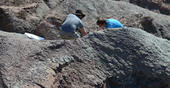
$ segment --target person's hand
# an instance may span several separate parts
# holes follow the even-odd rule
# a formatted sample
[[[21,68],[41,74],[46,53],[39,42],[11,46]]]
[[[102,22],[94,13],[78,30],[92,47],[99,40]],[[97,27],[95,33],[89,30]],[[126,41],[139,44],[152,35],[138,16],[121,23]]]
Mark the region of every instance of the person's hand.
[[[80,31],[81,35],[81,37],[85,36],[87,34],[84,28],[83,27]]]

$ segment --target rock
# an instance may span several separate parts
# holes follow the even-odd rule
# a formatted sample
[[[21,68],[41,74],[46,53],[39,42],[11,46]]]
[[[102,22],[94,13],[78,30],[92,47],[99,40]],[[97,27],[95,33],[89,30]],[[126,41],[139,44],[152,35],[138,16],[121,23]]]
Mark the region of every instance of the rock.
[[[59,39],[60,35],[59,37],[59,29],[57,30],[56,26],[49,23],[45,21],[42,21],[38,26],[36,30],[35,29],[35,34],[36,34],[45,38],[46,39],[50,40]]]
[[[0,0],[0,4],[2,4],[4,8],[1,6],[3,14],[0,19],[0,24],[1,30],[20,33],[28,32],[46,37],[48,36],[47,40],[48,39],[56,39],[54,35],[58,36],[58,30],[59,30],[64,19],[69,13],[74,13],[76,9],[81,9],[86,15],[86,17],[82,20],[85,25],[86,30],[90,32],[97,30],[96,19],[97,17],[102,16],[108,18],[114,18],[118,20],[126,26],[139,28],[144,30],[148,28],[143,27],[141,22],[145,17],[149,17],[153,19],[153,23],[155,27],[155,29],[151,29],[156,31],[155,35],[164,38],[169,39],[169,25],[170,21],[169,20],[169,16],[167,16],[153,12],[135,5],[135,4],[139,5],[141,1],[142,6],[144,2],[148,4],[145,6],[152,6],[152,4],[159,6],[160,10],[161,11],[168,12],[168,2],[166,1],[163,2],[162,0],[158,1],[152,0],[153,1],[144,0],[148,2],[146,2],[139,0],[140,1],[124,0],[111,0],[105,1],[99,0],[96,4],[96,1],[92,1],[88,0],[85,1],[75,0],[28,0],[22,1],[14,3],[12,0],[9,0],[5,2]],[[48,35],[43,33],[38,34],[39,27],[45,20],[49,25],[53,25],[52,29],[47,31],[49,31]],[[8,25],[7,27],[6,23],[10,23],[9,27]],[[154,9],[154,7],[149,7],[150,9]],[[41,29],[42,31],[46,31],[46,29]],[[133,3],[134,4],[130,4],[129,2]],[[51,32],[52,34],[51,36],[50,34]],[[165,8],[163,9],[160,8]],[[157,18],[162,18],[160,19]],[[153,32],[148,32],[151,33]]]
[[[3,85],[7,87],[32,88],[32,87],[37,88],[82,88],[80,87],[89,88],[102,88],[104,84],[112,88],[116,86],[119,88],[126,86],[126,88],[138,88],[169,87],[170,77],[170,68],[169,64],[170,62],[169,58],[170,58],[169,52],[170,42],[165,39],[159,38],[142,30],[134,28],[126,28],[121,30],[101,30],[93,33],[89,33],[88,35],[81,39],[73,40],[48,40],[40,41],[28,39],[24,35],[12,33],[0,32],[0,54],[1,78],[0,85]],[[115,84],[108,84],[113,81]]]
[[[28,3],[26,6],[23,6],[23,4],[25,2],[17,2],[22,5],[17,6],[13,5],[15,6],[4,6],[4,5],[0,7],[1,9],[1,17],[0,15],[1,22],[1,26],[0,24],[1,30],[2,30],[10,32],[15,32],[20,33],[29,32],[33,33],[35,30],[37,26],[37,25],[49,9],[47,5],[42,1],[37,2],[39,3],[34,3],[34,2],[33,0],[31,4],[31,0],[29,5]]]
[[[23,8],[21,7],[5,6],[2,6],[0,7],[1,11],[1,13],[0,20],[1,18],[0,24],[1,30],[7,31],[10,32],[24,33],[25,32],[33,32],[31,31],[35,30],[35,24],[37,24],[39,20],[39,19],[35,17],[31,17],[24,9],[23,11],[24,7]]]
[[[154,18],[150,17],[143,17],[141,21],[141,25],[142,25],[144,30],[155,35],[159,37],[165,38],[169,40],[170,39],[169,32],[169,23],[167,23],[159,19]]]
[[[97,2],[92,0],[18,0],[0,0],[0,29],[4,31],[0,31],[0,88],[104,88],[108,87],[113,88],[113,87],[120,88],[124,87],[129,88],[169,88],[170,78],[170,41],[169,43],[170,35],[170,30],[169,4],[169,0],[137,0],[98,0]],[[90,33],[84,37],[74,40],[60,40],[57,36],[64,18],[70,13],[74,13],[76,9],[80,9],[87,15],[83,20],[85,27]],[[99,15],[108,18],[114,18],[118,20],[126,26],[132,27],[134,28],[126,28],[118,30],[103,30],[97,31],[96,19]],[[22,34],[16,34],[19,33],[23,33],[25,32],[32,33],[46,38],[47,40],[38,41],[29,39]],[[17,32],[15,33],[7,33],[9,32]]]
[[[61,39],[59,33],[61,29],[61,25],[63,22],[64,16],[63,16],[60,14],[54,11],[51,11],[50,14],[47,15],[44,20],[41,21],[35,30],[34,33],[35,34],[39,35],[45,38],[45,39],[52,40]]]
[[[146,8],[152,11],[153,11],[164,14],[169,15],[170,15],[170,8],[169,10],[170,5],[168,1],[166,0],[129,0],[129,2],[140,6],[144,8]]]

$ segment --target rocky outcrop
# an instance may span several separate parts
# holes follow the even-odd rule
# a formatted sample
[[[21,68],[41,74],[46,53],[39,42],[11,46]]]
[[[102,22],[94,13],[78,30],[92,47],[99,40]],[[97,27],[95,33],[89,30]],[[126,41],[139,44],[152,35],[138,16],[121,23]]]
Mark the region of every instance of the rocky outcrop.
[[[0,88],[114,88],[170,88],[170,59],[170,42],[167,40],[170,40],[170,17],[168,16],[169,12],[169,0],[97,0],[97,4],[95,0],[0,0],[0,31],[0,42]],[[87,15],[83,20],[85,27],[90,33],[84,37],[74,40],[60,40],[58,34],[62,23],[66,15],[70,13],[74,13],[76,9],[80,9]],[[117,30],[104,30],[96,31],[97,27],[95,23],[98,16],[102,16],[108,18],[113,18],[117,19],[126,26],[132,27],[134,28],[128,28]],[[28,39],[25,35],[17,33],[25,33],[26,31],[43,37],[47,40],[40,41]],[[18,32],[16,33],[7,33],[8,32]],[[168,15],[161,15],[166,14]]]
[[[24,1],[18,2],[20,1],[14,1],[18,3],[13,3],[12,5],[12,2],[14,0],[10,0],[12,1],[4,2],[0,7],[1,11],[1,17],[0,15],[1,22],[1,26],[0,24],[1,30],[2,30],[10,32],[14,32],[21,33],[29,32],[33,33],[36,29],[36,28],[40,21],[41,19],[42,21],[43,17],[48,10],[50,10],[48,6],[44,3],[45,2],[41,0],[35,1],[32,0],[27,2],[28,1]],[[25,5],[26,4],[28,5]]]
[[[142,26],[143,30],[144,30],[155,35],[159,37],[165,38],[169,40],[170,38],[169,29],[168,25],[170,24],[168,23],[166,23],[161,20],[163,19],[157,19],[147,16],[149,17],[143,17],[140,22]]]
[[[58,38],[59,37],[53,35],[57,35],[63,21],[66,15],[70,13],[74,13],[76,9],[81,9],[86,15],[86,16],[83,20],[85,27],[88,31],[95,31],[97,27],[95,23],[96,23],[96,18],[100,16],[101,16],[108,18],[112,18],[110,17],[117,19],[126,26],[140,28],[146,30],[147,32],[155,34],[155,35],[163,38],[170,39],[169,35],[170,31],[169,33],[170,25],[169,27],[170,21],[169,22],[170,17],[168,16],[167,16],[153,12],[130,3],[128,3],[132,1],[127,0],[108,0],[104,1],[102,0],[94,1],[88,0],[84,1],[78,0],[25,0],[21,1],[10,0],[6,1],[0,1],[1,7],[0,5],[1,10],[0,23],[0,29],[6,31],[21,33],[28,32],[41,36],[47,39],[53,40]],[[149,17],[153,19],[153,23],[148,25],[149,26],[154,26],[153,29],[147,29],[144,23],[146,17]],[[150,30],[152,30],[156,31],[156,33],[150,32]],[[147,5],[150,6],[150,1],[148,1]],[[133,1],[135,3],[138,1]],[[142,2],[144,1],[139,1]],[[157,19],[160,18],[162,19]]]
[[[76,40],[46,40],[40,41],[28,39],[23,35],[19,34],[12,33],[0,32],[0,64],[1,68],[0,72],[1,74],[0,85],[9,88],[13,87],[24,88],[88,88],[103,88],[107,86],[107,88],[112,87],[121,88],[126,86],[126,88],[169,88],[170,76],[169,77],[170,71],[170,53],[170,42],[165,39],[159,38],[153,35],[139,29],[131,28],[124,28],[126,29],[110,30],[103,30],[92,33],[90,33],[86,36],[84,38],[80,38]]]
[[[140,6],[144,8],[146,8],[152,11],[160,13],[167,15],[170,15],[170,5],[168,0],[129,0],[129,2]]]
[[[37,25],[40,19],[34,16],[29,15],[33,13],[29,13],[29,9],[28,11],[25,9],[30,8],[31,8],[37,5],[35,2],[34,4],[28,5],[26,7],[22,7],[6,6],[0,6],[0,13],[1,11],[0,20],[1,20],[0,23],[1,30],[3,30],[9,32],[15,32],[20,33],[31,32],[35,30],[36,29],[36,25]]]

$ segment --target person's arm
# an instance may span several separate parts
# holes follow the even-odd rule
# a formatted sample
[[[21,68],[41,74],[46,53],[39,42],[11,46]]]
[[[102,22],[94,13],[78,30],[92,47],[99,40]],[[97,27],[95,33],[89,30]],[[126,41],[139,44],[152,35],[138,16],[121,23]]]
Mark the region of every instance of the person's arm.
[[[85,36],[87,34],[83,26],[79,31],[80,31],[81,35],[81,37]]]

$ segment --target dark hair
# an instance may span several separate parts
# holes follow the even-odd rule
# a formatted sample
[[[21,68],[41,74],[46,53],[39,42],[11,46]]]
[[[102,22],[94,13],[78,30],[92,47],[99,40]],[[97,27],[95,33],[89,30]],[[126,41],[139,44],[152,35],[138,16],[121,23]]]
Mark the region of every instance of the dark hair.
[[[102,25],[106,24],[106,19],[104,18],[98,18],[97,22],[95,23],[98,25]]]
[[[84,18],[85,16],[85,14],[81,11],[83,10],[76,10],[75,15],[79,17],[80,18]]]

